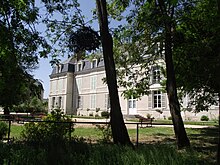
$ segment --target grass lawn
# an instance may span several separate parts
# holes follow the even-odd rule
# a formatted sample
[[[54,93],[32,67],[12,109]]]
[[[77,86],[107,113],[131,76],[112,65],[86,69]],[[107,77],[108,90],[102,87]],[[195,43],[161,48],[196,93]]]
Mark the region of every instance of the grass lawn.
[[[184,150],[176,150],[175,139],[173,128],[161,127],[148,127],[139,129],[139,146],[137,150],[133,150],[126,148],[118,148],[117,146],[92,143],[85,146],[74,146],[74,147],[66,148],[58,153],[53,153],[58,149],[53,149],[51,153],[44,153],[49,150],[29,148],[31,146],[19,146],[16,144],[14,149],[8,151],[13,152],[14,156],[12,156],[14,163],[28,160],[27,164],[35,164],[31,162],[46,164],[45,162],[50,158],[50,154],[53,155],[51,162],[55,157],[60,160],[63,160],[66,164],[75,162],[75,164],[107,164],[116,164],[120,161],[120,164],[144,164],[156,164],[160,165],[167,164],[167,165],[174,164],[215,164],[215,157],[217,149],[218,135],[218,128],[206,128],[198,129],[186,128],[187,134],[191,142],[191,148]],[[91,128],[87,127],[76,127],[71,136],[83,137],[88,142],[93,142],[102,139],[103,135],[101,131],[95,127]],[[16,124],[11,126],[11,137],[19,138],[21,132],[24,127]],[[136,129],[129,129],[128,132],[133,143],[135,144],[136,140]],[[36,155],[34,160],[32,155]],[[0,150],[0,158],[1,156],[1,148]],[[27,155],[24,159],[23,155]]]

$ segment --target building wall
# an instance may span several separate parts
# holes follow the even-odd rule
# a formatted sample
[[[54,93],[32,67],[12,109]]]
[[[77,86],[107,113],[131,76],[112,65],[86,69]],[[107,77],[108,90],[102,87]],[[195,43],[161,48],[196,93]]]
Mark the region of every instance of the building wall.
[[[49,101],[48,105],[49,107],[49,111],[50,111],[55,108],[59,108],[63,110],[65,114],[70,114],[74,112],[72,112],[73,106],[72,102],[73,88],[73,73],[67,73],[65,75],[53,78],[50,79],[50,88]]]
[[[58,106],[63,110],[65,114],[76,114],[82,116],[95,115],[99,115],[103,111],[109,111],[109,97],[107,85],[103,83],[103,78],[105,78],[105,71],[103,66],[98,69],[90,69],[84,72],[80,70],[80,71],[73,73],[68,72],[64,75],[59,76],[50,79],[49,109],[57,108]],[[161,101],[160,100],[161,104],[158,108],[159,103],[155,108],[155,95],[157,95],[157,91],[160,91],[162,85],[155,83],[150,86],[150,93],[148,96],[146,95],[138,99],[125,99],[122,94],[124,90],[123,88],[119,88],[119,98],[122,112],[124,115],[135,114],[139,114],[145,116],[151,115],[151,117],[163,119],[167,118],[171,116],[170,114],[167,94],[162,92],[159,93],[157,97],[160,97]],[[200,119],[202,115],[207,115],[211,119],[217,119],[218,113],[218,106],[212,106],[210,111],[206,112],[195,113],[186,111],[187,112],[181,112],[182,114],[183,120],[196,120]],[[189,100],[186,96],[183,100],[183,107],[186,107]],[[59,99],[62,98],[62,102],[60,106],[59,104]],[[132,104],[136,108],[129,108]],[[55,101],[52,100],[55,98]]]

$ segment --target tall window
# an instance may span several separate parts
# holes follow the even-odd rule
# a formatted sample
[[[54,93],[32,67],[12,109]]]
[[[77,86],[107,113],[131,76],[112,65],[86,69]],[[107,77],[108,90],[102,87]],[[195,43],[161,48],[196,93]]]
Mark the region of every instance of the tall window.
[[[78,65],[77,71],[81,71],[82,69],[82,64],[80,62]]]
[[[95,109],[96,107],[96,95],[91,95],[90,98],[90,107],[91,109]]]
[[[76,87],[78,90],[80,94],[82,87],[82,78],[78,78],[77,80],[76,78]]]
[[[159,83],[160,81],[160,68],[158,67],[154,67],[153,70],[153,85],[155,83]]]
[[[162,107],[161,100],[162,96],[161,91],[154,91],[153,94],[153,107],[156,108],[161,108]]]
[[[110,107],[110,99],[109,94],[105,94],[105,108],[108,110]]]
[[[56,73],[61,73],[62,72],[63,64],[57,64],[56,69]]]
[[[82,108],[82,96],[78,96],[78,99],[77,108]]]
[[[91,84],[89,85],[91,85],[91,89],[94,90],[96,89],[96,76],[92,76],[90,80],[91,80]]]
[[[95,68],[97,65],[97,61],[95,60],[93,60],[91,64],[91,68]]]
[[[129,98],[128,103],[129,108],[136,108],[136,98],[134,98],[133,96]]]
[[[55,97],[52,97],[52,109],[55,105]]]
[[[62,104],[62,97],[59,97],[58,104],[58,108],[61,108]]]

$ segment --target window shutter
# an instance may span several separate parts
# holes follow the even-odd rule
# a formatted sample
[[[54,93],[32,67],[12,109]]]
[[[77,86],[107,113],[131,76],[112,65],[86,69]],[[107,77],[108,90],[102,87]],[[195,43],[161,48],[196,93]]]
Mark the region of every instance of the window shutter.
[[[162,108],[167,108],[166,99],[166,93],[162,93]]]
[[[107,111],[108,107],[108,99],[109,95],[107,94],[105,94],[105,108]]]
[[[150,92],[148,96],[148,108],[151,109],[152,109],[152,92]]]
[[[153,84],[153,69],[152,67],[149,73],[150,73],[149,77],[150,75],[150,80],[149,84]]]
[[[107,108],[107,94],[105,94],[105,99],[104,106],[106,110]]]

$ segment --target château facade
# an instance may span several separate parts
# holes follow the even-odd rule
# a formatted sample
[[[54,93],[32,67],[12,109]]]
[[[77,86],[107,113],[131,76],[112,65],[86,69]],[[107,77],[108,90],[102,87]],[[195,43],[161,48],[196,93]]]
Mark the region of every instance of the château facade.
[[[83,116],[99,115],[103,111],[110,111],[110,106],[109,95],[107,85],[102,81],[106,76],[104,62],[103,58],[96,59],[90,60],[92,61],[86,60],[77,61],[73,58],[69,58],[69,59],[60,64],[56,65],[53,70],[50,76],[49,111],[55,108],[61,108],[65,114],[71,114]],[[121,87],[118,88],[121,108],[123,115],[132,115],[139,114],[145,116],[149,114],[150,115],[155,118],[169,118],[170,114],[168,101],[167,94],[161,91],[162,86],[160,85],[159,80],[160,70],[156,67],[152,67],[152,73],[151,78],[153,83],[150,87],[150,95],[145,95],[138,99],[131,97],[129,99],[125,99],[122,95],[122,93],[125,89]],[[209,118],[213,119],[217,118],[218,114],[218,105],[212,106],[210,111],[206,112],[201,112],[196,114],[188,111],[182,112],[182,116],[184,120],[192,120],[199,119],[203,115],[207,115]],[[188,97],[186,96],[183,100],[183,107],[187,107]]]

